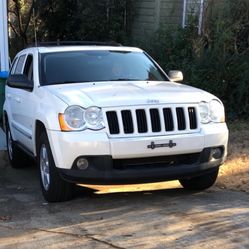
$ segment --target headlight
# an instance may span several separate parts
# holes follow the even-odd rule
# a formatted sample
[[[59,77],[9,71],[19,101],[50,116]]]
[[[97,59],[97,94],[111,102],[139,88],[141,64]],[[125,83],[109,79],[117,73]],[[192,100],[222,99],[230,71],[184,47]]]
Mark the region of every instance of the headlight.
[[[210,121],[209,108],[209,104],[206,102],[201,102],[199,105],[199,109],[200,113],[201,123],[204,123],[205,124],[210,122],[211,120]]]
[[[201,102],[199,105],[199,109],[200,113],[201,123],[208,124],[206,123],[213,122],[217,123],[221,122],[225,122],[225,114],[223,105],[217,100],[213,100],[208,103],[206,102]]]
[[[217,100],[213,100],[209,103],[210,109],[210,117],[213,122],[225,122],[225,113],[223,105]]]
[[[100,108],[96,107],[91,107],[87,109],[86,109],[84,114],[84,118],[86,122],[87,126],[87,128],[95,130],[98,130],[104,128],[104,125],[102,112]]]
[[[102,113],[101,109],[97,107],[92,107],[85,109],[79,106],[70,106],[65,110],[64,114],[59,114],[59,120],[60,126],[62,131],[78,131],[88,129],[98,130],[104,128],[104,125]]]

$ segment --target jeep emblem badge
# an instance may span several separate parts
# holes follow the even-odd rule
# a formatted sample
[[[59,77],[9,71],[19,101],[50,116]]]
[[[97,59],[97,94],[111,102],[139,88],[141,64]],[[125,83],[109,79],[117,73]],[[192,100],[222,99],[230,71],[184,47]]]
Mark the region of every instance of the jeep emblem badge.
[[[170,140],[169,143],[159,144],[155,144],[155,142],[151,142],[151,144],[147,146],[148,149],[152,149],[153,150],[157,148],[168,147],[168,148],[172,148],[176,146],[177,144],[172,141],[174,140]]]
[[[160,101],[156,99],[148,99],[147,102],[149,104],[156,104],[160,103]]]

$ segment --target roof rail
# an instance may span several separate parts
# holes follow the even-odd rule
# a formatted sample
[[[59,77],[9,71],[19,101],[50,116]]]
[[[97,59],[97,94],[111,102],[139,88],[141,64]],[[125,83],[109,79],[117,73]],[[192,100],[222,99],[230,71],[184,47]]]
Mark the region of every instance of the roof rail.
[[[89,46],[122,46],[122,44],[114,42],[114,41],[107,42],[89,41],[63,41],[57,40],[59,41],[43,42],[38,42],[35,44],[31,44],[27,47],[32,47],[41,46],[45,47],[54,46]]]

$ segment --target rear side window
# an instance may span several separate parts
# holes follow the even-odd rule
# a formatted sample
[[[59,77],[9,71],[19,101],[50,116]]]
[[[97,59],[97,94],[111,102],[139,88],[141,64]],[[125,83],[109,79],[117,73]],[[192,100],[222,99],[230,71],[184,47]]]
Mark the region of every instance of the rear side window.
[[[13,75],[15,70],[18,59],[18,57],[16,57],[13,62],[11,67],[10,74]]]
[[[22,71],[26,55],[23,55],[19,57],[17,64],[15,68],[15,70],[14,74],[22,74]]]
[[[32,55],[28,55],[26,61],[24,69],[23,74],[27,76],[27,77],[31,82],[33,79],[33,59]]]

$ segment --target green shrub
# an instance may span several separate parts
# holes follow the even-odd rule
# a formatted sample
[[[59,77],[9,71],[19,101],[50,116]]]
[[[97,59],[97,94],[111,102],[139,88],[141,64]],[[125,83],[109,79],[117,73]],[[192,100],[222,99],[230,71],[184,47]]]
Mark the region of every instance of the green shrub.
[[[169,29],[162,29],[158,30],[151,40],[142,46],[149,51],[152,56],[156,58],[164,69],[178,69],[183,71],[186,83],[206,90],[216,95],[224,102],[229,119],[240,118],[249,118],[249,43],[249,0],[227,1],[219,1],[215,2],[210,0],[206,10],[204,28],[203,34],[198,36],[195,23],[193,23],[184,29],[180,28],[175,30]]]

